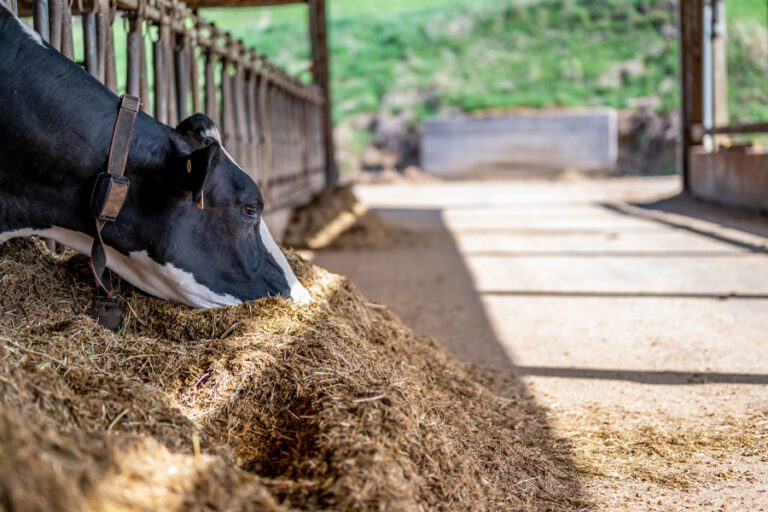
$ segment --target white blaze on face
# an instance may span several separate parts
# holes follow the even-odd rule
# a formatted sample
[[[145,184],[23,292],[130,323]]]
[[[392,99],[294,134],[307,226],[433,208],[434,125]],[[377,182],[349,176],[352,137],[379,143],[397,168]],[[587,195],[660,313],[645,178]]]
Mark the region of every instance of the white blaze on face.
[[[285,276],[287,282],[290,288],[290,296],[297,304],[307,304],[313,301],[309,293],[298,280],[290,266],[285,256],[272,237],[264,220],[262,219],[259,226],[259,234],[264,246],[275,261],[279,265]]]
[[[272,237],[263,219],[262,218],[259,228],[259,232],[263,244],[273,258],[282,270],[290,288],[290,295],[293,300],[299,304],[307,304],[311,302],[312,298],[308,291],[301,285],[290,266],[285,256]],[[212,127],[203,132],[203,136],[212,138],[218,142],[227,158],[242,172],[246,174],[224,147],[221,141],[220,133],[216,127]]]

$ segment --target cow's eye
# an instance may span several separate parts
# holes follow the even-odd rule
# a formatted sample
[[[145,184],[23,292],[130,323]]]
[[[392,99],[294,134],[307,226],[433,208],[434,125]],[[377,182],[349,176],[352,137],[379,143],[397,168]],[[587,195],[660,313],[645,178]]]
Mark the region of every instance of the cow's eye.
[[[242,214],[248,219],[252,219],[254,220],[258,218],[261,212],[260,204],[254,203],[252,204],[246,205],[241,208]]]

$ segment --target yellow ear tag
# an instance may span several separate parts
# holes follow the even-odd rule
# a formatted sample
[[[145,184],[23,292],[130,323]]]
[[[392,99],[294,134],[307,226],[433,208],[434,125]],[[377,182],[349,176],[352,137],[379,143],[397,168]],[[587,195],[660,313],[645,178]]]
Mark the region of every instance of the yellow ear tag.
[[[201,193],[197,203],[197,207],[201,209],[204,209],[204,197],[202,191]]]
[[[187,174],[191,174],[192,170],[192,166],[191,161],[189,158],[186,162],[186,170]]]

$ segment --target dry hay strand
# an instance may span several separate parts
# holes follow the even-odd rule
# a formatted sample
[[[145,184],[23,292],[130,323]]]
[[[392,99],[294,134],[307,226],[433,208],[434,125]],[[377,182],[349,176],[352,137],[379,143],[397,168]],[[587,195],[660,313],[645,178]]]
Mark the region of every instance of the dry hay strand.
[[[294,211],[284,237],[284,242],[287,246],[298,249],[380,249],[407,242],[410,234],[406,229],[386,222],[375,212],[371,210],[356,197],[350,184],[324,190],[312,202]]]
[[[634,481],[648,482],[669,489],[690,490],[700,488],[715,480],[732,477],[729,467],[739,460],[751,460],[768,462],[768,410],[741,417],[729,416],[700,419],[693,422],[657,415],[653,418],[626,418],[617,422],[608,416],[616,416],[618,412],[599,409],[585,415],[562,420],[563,437],[571,443],[574,461],[585,476],[621,482]]]
[[[457,364],[430,338],[417,336],[384,307],[366,302],[349,282],[289,255],[298,275],[316,300],[308,307],[297,307],[283,298],[264,299],[229,308],[195,310],[153,299],[121,283],[127,317],[119,334],[103,330],[84,314],[92,293],[86,261],[78,256],[62,262],[42,253],[36,241],[16,240],[0,245],[0,503],[12,510],[382,510],[571,510],[583,506],[577,481],[563,468],[568,450],[549,438],[544,417],[523,396],[499,397]]]

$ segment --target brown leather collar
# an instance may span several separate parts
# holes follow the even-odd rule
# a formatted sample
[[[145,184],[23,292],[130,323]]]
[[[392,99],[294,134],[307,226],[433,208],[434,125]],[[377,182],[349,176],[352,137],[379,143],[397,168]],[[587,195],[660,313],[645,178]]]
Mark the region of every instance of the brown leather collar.
[[[118,300],[113,288],[109,271],[106,267],[107,259],[101,232],[107,222],[116,222],[128,196],[129,180],[124,175],[135,121],[141,106],[141,99],[126,94],[121,97],[109,151],[107,170],[98,176],[92,193],[91,202],[92,211],[95,221],[95,234],[90,257],[90,265],[97,287],[90,313],[103,326],[116,331],[120,327],[121,315]]]

